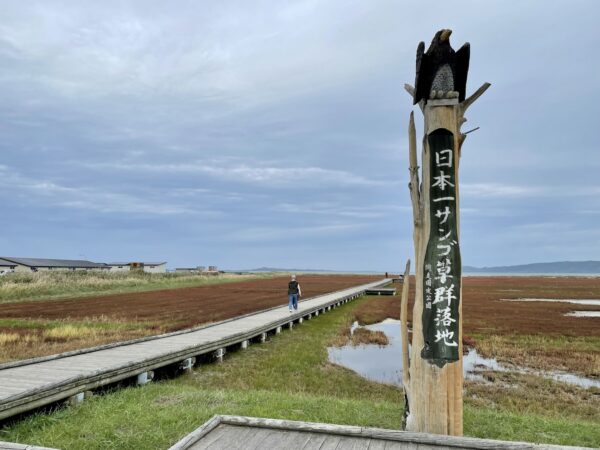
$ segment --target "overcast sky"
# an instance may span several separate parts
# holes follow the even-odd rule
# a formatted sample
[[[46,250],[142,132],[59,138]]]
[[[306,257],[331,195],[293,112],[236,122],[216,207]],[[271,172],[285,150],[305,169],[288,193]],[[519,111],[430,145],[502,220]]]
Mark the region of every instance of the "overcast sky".
[[[501,265],[542,261],[600,259],[600,148],[597,135],[600,123],[600,33],[597,24],[599,1],[431,2],[322,0],[270,1],[38,1],[4,0],[0,17],[0,195],[3,215],[0,239],[1,255],[112,260],[167,260],[170,267],[214,264],[224,268],[251,268],[262,266],[348,270],[399,270],[413,253],[410,204],[408,190],[407,119],[413,105],[402,84],[414,82],[415,51],[419,40],[428,43],[439,28],[452,28],[453,47],[471,42],[471,67],[467,89],[469,94],[487,80],[493,85],[468,112],[464,130],[480,126],[464,143],[461,164],[461,234],[464,265]],[[422,134],[421,113],[417,111],[417,133]]]

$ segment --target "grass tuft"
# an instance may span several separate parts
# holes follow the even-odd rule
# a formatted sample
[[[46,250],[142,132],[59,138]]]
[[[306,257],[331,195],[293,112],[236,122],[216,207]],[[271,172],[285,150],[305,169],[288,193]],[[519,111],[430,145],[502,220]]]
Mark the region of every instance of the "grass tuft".
[[[0,333],[0,347],[3,346],[13,344],[18,341],[20,337],[19,334],[13,333]]]
[[[169,325],[161,325],[151,322],[133,322],[100,316],[78,321],[69,319],[58,320],[24,319],[0,319],[0,353],[0,363],[9,361],[53,354],[80,348],[85,348],[117,341],[152,335],[166,331]]]
[[[42,300],[89,296],[104,294],[111,294],[146,291],[150,290],[209,285],[233,281],[239,281],[258,278],[272,277],[272,274],[250,274],[246,275],[230,274],[221,274],[214,276],[208,276],[196,274],[166,273],[147,273],[139,271],[121,272],[113,273],[95,270],[85,271],[53,271],[30,273],[12,273],[0,277],[0,303],[30,300]]]

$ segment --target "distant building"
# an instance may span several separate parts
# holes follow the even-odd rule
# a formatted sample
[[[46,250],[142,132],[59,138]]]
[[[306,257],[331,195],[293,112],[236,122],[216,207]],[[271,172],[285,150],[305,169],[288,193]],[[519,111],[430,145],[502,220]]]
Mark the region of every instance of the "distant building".
[[[5,275],[6,273],[10,273],[15,271],[17,264],[3,259],[0,259],[0,275]]]
[[[177,273],[184,273],[195,274],[193,273],[208,275],[214,275],[219,273],[217,266],[208,266],[208,268],[205,266],[198,266],[194,268],[176,268],[175,271]]]
[[[99,263],[83,260],[72,260],[54,259],[32,258],[9,257],[0,257],[0,270],[11,271],[22,273],[43,271],[62,270],[76,271],[77,270],[109,270],[109,267],[103,263]]]
[[[202,271],[203,274],[210,276],[214,276],[219,275],[219,272],[217,266],[208,266],[208,269]]]
[[[178,273],[197,273],[201,272],[197,269],[199,268],[175,268],[175,272]]]
[[[125,272],[133,270],[138,270],[149,273],[166,273],[166,262],[114,262],[107,264],[111,272]]]

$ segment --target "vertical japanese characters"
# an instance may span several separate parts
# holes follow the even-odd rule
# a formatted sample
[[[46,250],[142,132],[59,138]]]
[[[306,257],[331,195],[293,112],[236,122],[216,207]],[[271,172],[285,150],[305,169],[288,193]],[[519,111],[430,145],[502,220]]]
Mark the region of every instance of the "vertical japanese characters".
[[[431,132],[428,136],[430,155],[430,206],[430,234],[424,261],[423,291],[424,295],[423,323],[424,345],[421,356],[442,368],[446,363],[458,360],[459,314],[461,271],[460,250],[458,240],[457,199],[454,135],[448,130],[442,128]]]

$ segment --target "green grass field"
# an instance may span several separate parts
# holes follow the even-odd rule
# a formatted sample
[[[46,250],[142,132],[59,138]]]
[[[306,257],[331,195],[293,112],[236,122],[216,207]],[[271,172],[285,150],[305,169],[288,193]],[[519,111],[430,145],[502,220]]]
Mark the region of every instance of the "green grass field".
[[[119,273],[110,273],[98,271],[78,271],[74,272],[60,271],[22,274],[18,273],[8,274],[0,277],[0,303],[30,300],[42,300],[135,292],[184,287],[191,287],[260,278],[272,277],[274,274],[220,274],[216,276],[203,276],[195,274],[161,273],[153,274],[134,271]]]
[[[354,310],[362,304],[379,300],[367,297],[353,302],[274,337],[264,344],[253,344],[249,349],[229,353],[223,364],[209,364],[198,367],[192,374],[142,387],[128,388],[93,397],[79,406],[61,409],[51,414],[32,415],[1,430],[0,440],[41,445],[66,449],[165,449],[215,414],[231,414],[400,429],[403,410],[403,394],[401,389],[367,381],[350,371],[327,362],[327,347],[354,318]],[[479,437],[595,447],[600,446],[599,406],[590,402],[584,412],[574,408],[545,408],[544,403],[551,401],[550,396],[544,396],[545,389],[533,390],[525,400],[536,408],[523,409],[523,403],[516,400],[524,394],[500,383],[492,393],[485,389],[473,390],[468,383],[465,395],[465,434]],[[583,390],[571,388],[571,396],[583,395]]]

